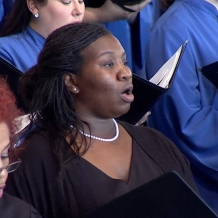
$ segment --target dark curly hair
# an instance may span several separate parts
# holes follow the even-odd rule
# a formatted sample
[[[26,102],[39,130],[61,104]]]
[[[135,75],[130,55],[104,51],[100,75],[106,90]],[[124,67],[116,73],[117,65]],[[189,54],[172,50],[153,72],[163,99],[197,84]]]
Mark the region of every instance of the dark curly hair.
[[[50,135],[52,141],[51,145],[59,160],[61,168],[72,156],[72,147],[77,155],[82,155],[88,148],[87,142],[85,148],[81,153],[81,144],[76,143],[76,139],[79,133],[79,129],[83,129],[82,121],[80,119],[77,115],[72,94],[65,85],[64,79],[64,75],[69,73],[76,74],[80,73],[84,63],[82,51],[93,42],[106,34],[110,34],[103,26],[98,24],[81,23],[79,24],[70,24],[62,27],[54,31],[46,40],[44,47],[39,56],[37,65],[33,67],[22,76],[20,82],[20,92],[27,107],[31,114],[31,121],[39,128],[47,131]],[[65,140],[66,136],[70,141],[67,148]],[[82,141],[86,140],[84,136]],[[74,129],[72,132],[72,125]]]

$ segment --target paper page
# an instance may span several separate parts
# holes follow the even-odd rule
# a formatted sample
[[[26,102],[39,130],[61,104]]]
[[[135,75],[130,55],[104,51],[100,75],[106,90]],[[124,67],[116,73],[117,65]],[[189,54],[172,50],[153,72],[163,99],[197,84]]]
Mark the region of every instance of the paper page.
[[[169,60],[161,67],[158,71],[149,81],[164,88],[168,88],[169,84],[170,81],[172,77],[176,67],[178,61],[182,50],[182,46],[179,47],[179,48]]]
[[[17,130],[15,133],[16,134],[23,130],[28,124],[29,126],[30,121],[29,116],[29,114],[25,114],[27,115],[20,116],[15,118],[14,121],[17,126],[18,129]]]

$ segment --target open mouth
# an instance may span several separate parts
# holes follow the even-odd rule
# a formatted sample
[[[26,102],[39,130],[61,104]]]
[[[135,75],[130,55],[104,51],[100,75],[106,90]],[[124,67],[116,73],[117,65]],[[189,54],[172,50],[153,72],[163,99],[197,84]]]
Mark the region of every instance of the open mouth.
[[[125,89],[124,90],[121,95],[121,98],[126,102],[131,103],[134,99],[134,97],[132,93],[133,88],[134,87],[130,86]]]
[[[128,95],[132,94],[132,89],[130,88],[126,88],[128,89],[124,90],[122,94],[124,94]]]

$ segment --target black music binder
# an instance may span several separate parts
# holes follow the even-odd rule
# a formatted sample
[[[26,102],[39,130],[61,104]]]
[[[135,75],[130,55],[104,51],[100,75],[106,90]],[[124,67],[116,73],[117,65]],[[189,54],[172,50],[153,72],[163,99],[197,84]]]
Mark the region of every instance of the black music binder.
[[[170,172],[163,175],[121,196],[106,204],[101,206],[96,210],[83,217],[87,218],[154,218],[215,218],[217,217],[215,213],[204,202],[186,183],[176,172]]]
[[[123,121],[128,122],[134,125],[144,116],[146,112],[148,112],[157,101],[169,90],[172,85],[177,70],[188,41],[186,41],[174,54],[160,69],[155,75],[159,73],[160,72],[158,79],[155,80],[156,84],[152,82],[142,78],[134,74],[133,75],[133,80],[132,78],[133,86],[133,93],[135,98],[131,105],[130,110],[125,114],[118,118],[116,119]],[[160,86],[159,82],[160,83],[165,79],[164,76],[166,76],[168,72],[171,72],[171,76],[165,81],[167,86],[165,87]]]

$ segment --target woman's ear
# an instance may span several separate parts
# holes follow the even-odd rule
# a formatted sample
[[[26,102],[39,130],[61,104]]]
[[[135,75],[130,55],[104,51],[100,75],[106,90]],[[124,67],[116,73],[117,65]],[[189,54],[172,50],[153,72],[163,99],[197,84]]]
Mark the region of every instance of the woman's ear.
[[[77,85],[77,75],[70,73],[66,74],[65,74],[63,78],[64,78],[65,85],[67,86],[68,90],[74,94],[78,94],[79,93],[79,89]]]
[[[34,0],[26,0],[27,6],[28,7],[30,11],[33,15],[38,14],[39,10],[37,2]]]

